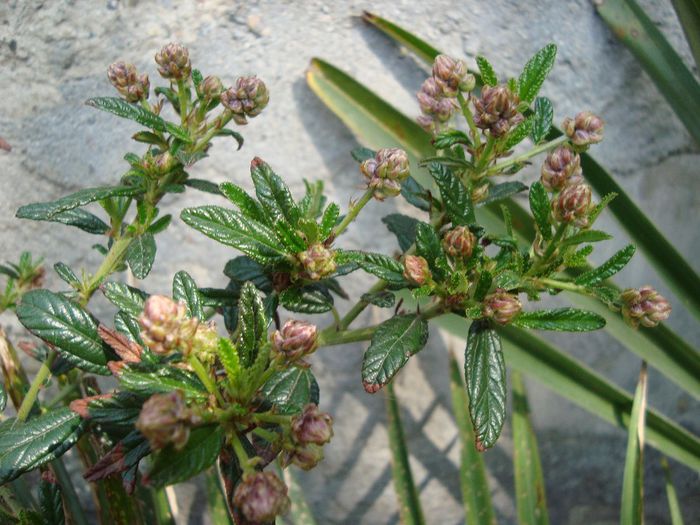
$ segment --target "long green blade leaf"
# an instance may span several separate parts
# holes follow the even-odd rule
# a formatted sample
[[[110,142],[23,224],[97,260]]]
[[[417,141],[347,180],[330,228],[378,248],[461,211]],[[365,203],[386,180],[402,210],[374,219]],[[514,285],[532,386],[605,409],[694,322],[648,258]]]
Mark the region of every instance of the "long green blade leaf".
[[[672,481],[670,469],[668,462],[665,457],[662,456],[661,463],[664,472],[665,486],[671,518],[671,525],[682,525],[684,523],[675,487]]]
[[[289,489],[289,497],[291,501],[291,505],[289,517],[294,525],[318,525],[315,519],[312,511],[304,496],[303,490],[298,482],[294,470],[288,468],[283,471],[284,480]]]
[[[646,363],[643,362],[633,404],[628,431],[628,439],[624,473],[621,503],[621,516],[620,521],[621,525],[642,525],[643,521],[643,455],[645,436],[645,417],[647,402],[647,376]]]
[[[695,60],[696,66],[700,69],[700,4],[695,0],[671,0],[682,26]]]
[[[411,51],[424,61],[431,64],[434,59],[441,52],[416,36],[390,21],[368,11],[364,11],[361,18],[366,22],[374,26]]]

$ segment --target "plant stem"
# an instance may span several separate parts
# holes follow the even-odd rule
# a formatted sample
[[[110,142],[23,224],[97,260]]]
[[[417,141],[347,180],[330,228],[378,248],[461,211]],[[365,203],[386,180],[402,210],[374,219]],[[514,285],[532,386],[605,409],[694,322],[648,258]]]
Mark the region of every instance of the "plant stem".
[[[483,151],[479,157],[479,159],[474,170],[478,173],[482,171],[488,164],[490,155],[497,140],[491,135],[489,135],[487,141],[486,145]]]
[[[458,100],[463,114],[467,122],[469,128],[472,134],[475,144],[478,149],[481,143],[479,130],[476,126],[473,116],[469,108],[468,103],[461,92],[458,92]]]
[[[178,95],[181,123],[184,128],[187,118],[187,113],[188,99],[185,85],[183,80],[177,80]]]
[[[570,139],[565,135],[564,135],[549,142],[539,145],[524,153],[496,164],[486,171],[487,174],[496,174],[511,166],[524,161],[543,152],[558,146],[567,142]]]
[[[254,469],[250,466],[250,459],[247,453],[244,448],[239,435],[236,432],[233,436],[231,443],[239,463],[240,468],[242,469],[244,473]]]
[[[589,295],[585,287],[571,282],[561,281],[552,279],[542,278],[533,279],[533,283],[552,288],[569,291],[582,294]]]
[[[360,299],[342,319],[338,322],[336,331],[342,331],[347,329],[348,327],[370,303]],[[383,280],[379,280],[371,287],[368,293],[375,293],[384,290],[389,284]]]
[[[88,302],[103,280],[112,273],[123,261],[124,256],[127,249],[132,240],[131,236],[125,235],[113,243],[99,268],[96,272],[90,279],[84,288],[81,294],[81,305],[85,306]]]
[[[568,223],[562,222],[557,228],[553,237],[549,243],[543,255],[535,263],[526,274],[525,276],[532,275],[544,265],[547,263],[555,251],[559,242],[568,228]]]
[[[332,236],[333,238],[337,238],[349,225],[358,215],[362,209],[371,199],[374,193],[374,189],[368,188],[358,202],[351,206],[348,212],[341,223],[334,228]]]
[[[37,398],[40,389],[44,383],[51,375],[50,368],[57,356],[56,351],[51,351],[44,362],[42,364],[18,410],[17,415],[17,420],[22,422],[26,420]]]
[[[214,395],[217,400],[222,407],[225,406],[225,402],[219,390],[207,372],[200,360],[193,354],[191,354],[188,360],[194,371],[198,377],[202,382],[210,394]]]
[[[192,152],[197,152],[205,148],[209,142],[220,130],[224,128],[229,121],[233,118],[233,114],[229,111],[225,111],[213,122],[211,127],[195,146]]]
[[[256,427],[252,432],[256,434],[270,443],[274,443],[279,440],[279,436],[276,432],[270,431],[261,427]]]

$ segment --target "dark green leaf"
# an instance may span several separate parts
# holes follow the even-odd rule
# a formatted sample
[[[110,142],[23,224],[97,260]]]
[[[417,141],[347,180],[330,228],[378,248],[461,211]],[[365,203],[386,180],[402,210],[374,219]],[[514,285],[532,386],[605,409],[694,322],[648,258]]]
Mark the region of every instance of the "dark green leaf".
[[[121,310],[133,317],[138,317],[143,310],[144,304],[148,294],[136,288],[131,287],[123,283],[109,281],[102,284],[100,288],[107,299]]]
[[[363,356],[362,375],[364,389],[369,393],[374,393],[389,382],[400,369],[405,365],[409,358],[424,347],[428,338],[428,324],[426,320],[415,314],[396,316],[384,322],[378,327],[373,336],[369,347]]]
[[[597,330],[603,328],[606,323],[604,318],[595,313],[573,308],[557,308],[559,309],[543,310],[528,312],[523,312],[512,321],[514,325],[522,328],[559,331],[578,332]]]
[[[351,150],[351,155],[356,162],[361,163],[367,160],[375,157],[376,153],[375,151],[368,148],[362,147],[358,147]]]
[[[182,390],[187,397],[198,399],[206,398],[209,394],[199,379],[191,372],[182,369],[169,366],[162,366],[153,372],[140,371],[129,366],[125,366],[121,370],[119,377],[120,386],[124,389],[143,396],[150,396],[156,393],[167,393],[177,389]]]
[[[519,88],[519,96],[521,100],[529,103],[533,101],[537,95],[543,83],[553,66],[557,51],[557,47],[553,44],[548,44],[534,55],[526,64],[519,78],[518,84]]]
[[[429,211],[431,207],[428,191],[424,188],[411,176],[410,176],[402,182],[401,189],[401,194],[408,203],[424,211]]]
[[[326,288],[319,285],[310,285],[299,288],[287,288],[280,294],[279,299],[280,304],[289,311],[301,313],[314,314],[323,313],[331,310],[333,306],[333,298]]]
[[[340,212],[338,205],[334,203],[330,203],[326,208],[323,214],[320,224],[320,234],[321,240],[325,240],[331,233],[337,222]]]
[[[475,223],[474,209],[468,189],[462,183],[450,170],[443,165],[435,163],[431,163],[429,167],[429,171],[437,185],[448,216],[454,225],[466,225]]]
[[[528,117],[514,128],[507,136],[504,143],[503,150],[507,151],[513,148],[520,143],[531,134],[533,126],[533,117]]]
[[[166,229],[170,224],[172,220],[172,215],[168,214],[161,217],[155,221],[148,227],[147,232],[153,235],[160,233]]]
[[[382,220],[390,231],[396,235],[401,251],[407,251],[415,243],[416,237],[416,230],[419,222],[417,219],[401,214],[395,213],[384,216]]]
[[[612,239],[612,236],[604,232],[595,230],[583,230],[565,239],[561,243],[562,246],[567,246],[576,245],[584,243],[592,243]]]
[[[356,251],[343,251],[341,257],[346,257],[348,261],[356,262],[363,270],[394,285],[400,285],[405,284],[405,280],[403,276],[403,265],[398,261],[390,257],[381,254]]]
[[[490,63],[485,57],[481,56],[477,56],[476,59],[477,65],[479,69],[482,81],[485,85],[492,86],[496,86],[498,83],[498,79],[493,67]]]
[[[156,254],[156,244],[153,234],[147,232],[131,240],[125,254],[125,258],[132,272],[137,279],[144,279],[150,273]]]
[[[228,261],[225,266],[223,274],[240,285],[249,280],[260,290],[269,294],[272,290],[272,283],[266,272],[264,267],[247,256],[240,256]]]
[[[266,343],[268,319],[266,318],[264,306],[259,293],[251,282],[247,282],[242,285],[238,307],[239,312],[238,323],[238,329],[240,333],[237,344],[238,352],[244,367],[248,368],[255,362],[260,346]]]
[[[551,233],[551,225],[549,220],[550,212],[550,204],[548,195],[544,187],[541,182],[537,181],[530,188],[529,197],[530,207],[538,229],[542,236],[546,240],[550,240],[552,236]]]
[[[428,261],[431,271],[438,281],[443,280],[449,270],[449,265],[439,239],[432,226],[426,223],[420,222],[417,226],[416,246],[417,250],[417,254],[423,257]]]
[[[361,296],[361,300],[370,304],[383,308],[389,308],[394,306],[395,302],[395,294],[387,290],[375,292],[366,293]]]
[[[307,403],[319,403],[319,387],[310,369],[306,367],[291,366],[291,367],[275,372],[263,386],[261,392],[265,399],[274,405],[279,414],[294,414],[300,412]]]
[[[579,285],[591,287],[604,281],[624,268],[634,255],[635,249],[635,245],[628,245],[613,256],[600,266],[583,274],[576,278],[574,282]]]
[[[4,385],[0,383],[0,412],[4,412],[4,411],[6,407],[8,398],[6,389],[5,389]]]
[[[507,290],[515,289],[520,285],[521,279],[519,274],[511,270],[505,270],[497,275],[494,281],[495,286]]]
[[[244,215],[263,224],[270,224],[261,205],[239,186],[229,182],[224,182],[219,185],[221,193],[234,204],[235,204]]]
[[[52,476],[47,476],[43,475],[39,484],[39,509],[42,517],[43,525],[65,525],[65,518],[62,498],[60,486],[56,479]]]
[[[218,184],[203,179],[189,178],[184,182],[185,186],[204,192],[216,195],[221,195],[222,193],[220,189]]]
[[[217,132],[217,136],[229,136],[233,138],[237,141],[238,145],[237,150],[240,150],[244,143],[244,139],[241,134],[233,130],[225,128]]]
[[[109,231],[110,227],[98,217],[91,213],[81,209],[76,208],[62,212],[52,216],[51,221],[60,223],[76,227],[88,233],[100,235]]]
[[[139,131],[132,136],[132,139],[138,142],[149,144],[157,145],[161,147],[167,147],[167,143],[158,135],[152,132],[146,131]]]
[[[550,100],[545,97],[538,97],[535,99],[534,110],[534,115],[532,123],[532,127],[530,135],[533,142],[537,144],[544,140],[547,136],[552,126],[553,118],[553,106]]]
[[[279,219],[273,224],[273,228],[277,237],[288,253],[298,253],[303,251],[306,249],[307,245],[303,238],[295,230],[291,228],[290,224],[283,219]]]
[[[528,189],[526,185],[518,181],[510,181],[495,185],[489,188],[489,193],[486,199],[478,204],[478,206],[482,206],[503,200]]]
[[[471,141],[467,134],[461,130],[453,129],[449,129],[439,133],[432,141],[433,145],[436,149],[448,149],[458,144],[465,145],[470,145]]]
[[[494,446],[501,432],[505,417],[506,405],[506,384],[505,363],[503,357],[500,338],[488,320],[479,320],[472,322],[469,331],[465,356],[465,378],[470,401],[469,409],[475,432],[477,448],[482,451]]]
[[[54,265],[54,269],[60,278],[71,286],[75,288],[80,285],[80,280],[75,274],[69,266],[62,262],[58,262]]]
[[[493,281],[493,276],[489,272],[484,270],[480,274],[476,289],[474,292],[474,300],[479,301],[483,300],[488,292],[490,288]]]
[[[300,218],[300,212],[288,188],[282,179],[274,173],[268,164],[256,157],[251,164],[251,177],[255,186],[257,198],[273,223],[282,219],[295,228]]]
[[[203,321],[205,317],[202,298],[196,284],[191,276],[186,271],[178,271],[173,280],[173,285],[172,294],[174,300],[184,302],[187,308],[189,318],[196,318]]]

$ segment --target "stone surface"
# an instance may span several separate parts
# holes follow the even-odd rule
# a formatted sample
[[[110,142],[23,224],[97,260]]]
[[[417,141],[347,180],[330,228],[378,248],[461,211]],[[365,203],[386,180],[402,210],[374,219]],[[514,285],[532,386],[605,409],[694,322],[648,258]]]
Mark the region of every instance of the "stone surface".
[[[0,259],[15,258],[23,248],[45,257],[48,264],[61,260],[74,268],[95,268],[100,258],[88,248],[96,238],[61,226],[18,221],[12,217],[20,204],[51,199],[85,186],[110,183],[125,171],[124,151],[142,149],[128,140],[137,127],[83,105],[89,96],[113,94],[105,75],[107,64],[125,57],[157,79],[152,57],[161,45],[174,40],[189,46],[195,66],[231,82],[239,75],[255,73],[265,80],[272,93],[270,107],[243,130],[247,142],[240,152],[222,140],[192,174],[213,181],[232,180],[249,188],[248,163],[257,154],[284,175],[297,196],[303,191],[303,178],[324,180],[329,195],[342,205],[360,194],[360,177],[348,151],[357,145],[355,139],[307,88],[303,75],[311,56],[320,56],[338,65],[409,114],[418,115],[414,95],[426,73],[419,64],[357,18],[367,7],[409,28],[451,54],[472,60],[485,53],[503,75],[513,75],[538,48],[552,40],[559,46],[558,62],[543,92],[555,102],[557,121],[584,108],[598,112],[607,120],[606,140],[593,152],[690,261],[698,260],[698,149],[632,56],[615,40],[587,0],[424,2],[225,1],[121,0],[46,2],[35,0],[11,0],[0,5],[0,135],[14,147],[10,153],[0,152]],[[336,416],[336,434],[321,468],[300,476],[320,523],[382,524],[399,522],[387,454],[383,391],[369,397],[359,382],[361,347],[352,345],[322,352],[312,360],[322,388],[322,407]],[[530,381],[528,386],[543,459],[552,524],[617,523],[626,435]],[[464,343],[434,332],[428,347],[399,375],[397,390],[411,444],[412,463],[429,523],[463,523],[457,470],[458,446],[450,412],[446,346],[459,351]],[[224,284],[221,267],[234,254],[176,221],[159,239],[158,269],[143,285],[152,292],[167,292],[174,272],[186,268],[203,287]],[[577,357],[630,391],[634,387],[640,360],[604,334],[552,338]],[[500,523],[515,523],[509,428],[494,451],[486,453]],[[652,369],[649,403],[699,433],[700,406]],[[380,215],[405,208],[398,200],[372,205],[341,241],[342,246],[391,251],[395,241],[377,225]],[[669,523],[657,454],[649,452],[646,470],[648,523]],[[692,60],[669,2],[646,0],[642,3],[690,65]],[[687,523],[700,522],[697,475],[676,464],[674,474]],[[192,484],[178,488],[180,523],[208,523],[201,488]],[[625,285],[649,283],[673,297],[641,255],[618,278]],[[700,330],[689,314],[676,306],[669,324],[698,347]],[[166,199],[162,211],[176,215],[181,208],[212,201],[213,197],[191,191]],[[628,239],[608,216],[604,223],[618,235],[595,255],[600,261]],[[370,280],[361,276],[350,278],[349,290],[357,294]],[[7,315],[1,320],[17,338],[22,333]],[[360,321],[381,320],[382,312],[368,312]],[[109,307],[97,300],[96,312],[107,313]],[[61,288],[55,276],[48,285]]]

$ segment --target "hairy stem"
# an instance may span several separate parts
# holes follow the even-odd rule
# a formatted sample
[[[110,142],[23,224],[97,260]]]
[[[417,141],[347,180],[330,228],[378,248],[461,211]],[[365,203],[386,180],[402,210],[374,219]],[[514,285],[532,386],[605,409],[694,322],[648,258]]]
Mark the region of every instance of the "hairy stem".
[[[568,227],[568,223],[563,222],[558,226],[552,239],[548,244],[546,249],[542,256],[535,263],[526,274],[526,276],[535,274],[539,269],[549,261],[558,246],[559,242],[564,235]]]
[[[340,224],[337,225],[333,231],[332,237],[337,238],[355,219],[363,208],[371,199],[374,193],[374,189],[368,188],[358,202],[351,206],[348,212]]]
[[[522,154],[503,161],[494,165],[485,172],[491,175],[500,173],[507,168],[514,165],[522,162],[532,157],[566,143],[570,139],[565,135],[564,135],[553,140],[537,146]]]
[[[26,420],[36,400],[41,387],[51,374],[50,368],[57,356],[57,352],[51,351],[45,360],[42,364],[19,408],[17,414],[17,420],[22,422]]]
[[[193,354],[191,354],[188,360],[195,373],[202,382],[209,393],[215,396],[217,400],[222,407],[226,405],[217,386],[211,378],[201,361]]]
[[[461,92],[458,92],[457,97],[463,114],[467,122],[469,128],[471,132],[476,147],[479,147],[481,143],[480,138],[479,130],[476,126],[475,122],[467,101]]]

